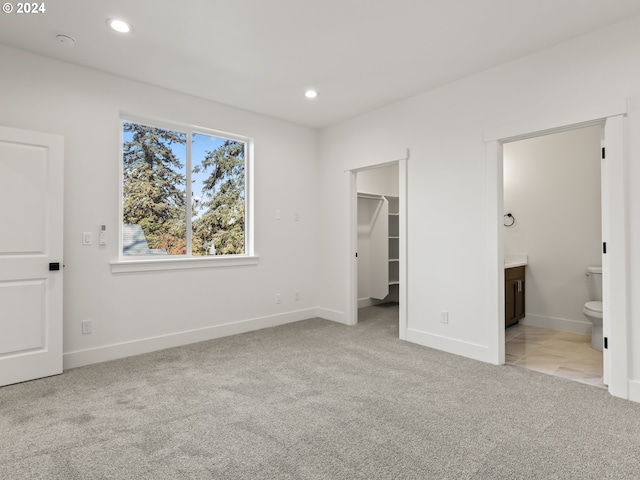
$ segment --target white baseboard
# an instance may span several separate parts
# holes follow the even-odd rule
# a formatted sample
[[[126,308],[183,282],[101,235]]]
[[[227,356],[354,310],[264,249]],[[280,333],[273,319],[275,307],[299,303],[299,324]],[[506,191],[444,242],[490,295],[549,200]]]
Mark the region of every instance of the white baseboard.
[[[592,326],[591,322],[584,320],[574,320],[559,318],[549,317],[531,314],[526,314],[525,318],[519,321],[520,324],[532,326],[576,333],[590,335]]]
[[[319,316],[316,308],[310,308],[281,314],[262,317],[187,331],[104,346],[83,350],[65,353],[63,357],[64,369],[73,368],[146,353],[150,352],[223,337],[291,323]]]
[[[358,299],[358,308],[363,308],[367,307],[381,304],[386,302],[384,300],[374,299],[370,297],[366,298],[364,298]]]
[[[491,363],[489,357],[489,347],[476,344],[416,330],[408,328],[407,331],[407,341],[446,352],[485,362]]]
[[[343,324],[348,325],[345,313],[325,308],[317,307],[315,316],[328,320]]]
[[[629,400],[632,401],[636,402],[640,402],[640,381],[630,380],[629,380],[628,384],[628,388]]]

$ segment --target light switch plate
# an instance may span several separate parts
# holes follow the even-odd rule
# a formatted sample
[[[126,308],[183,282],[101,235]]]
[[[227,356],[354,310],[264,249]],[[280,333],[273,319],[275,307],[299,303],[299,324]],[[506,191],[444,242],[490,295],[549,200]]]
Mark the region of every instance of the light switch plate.
[[[106,245],[106,230],[107,232],[106,224],[101,224],[100,226],[99,239],[99,244],[102,245]]]

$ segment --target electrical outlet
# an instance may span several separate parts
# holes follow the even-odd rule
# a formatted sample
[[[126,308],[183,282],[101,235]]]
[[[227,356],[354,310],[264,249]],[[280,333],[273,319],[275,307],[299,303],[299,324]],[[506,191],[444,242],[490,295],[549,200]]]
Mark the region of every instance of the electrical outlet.
[[[277,304],[281,304],[282,300],[281,299],[281,294],[277,293],[275,296],[275,303]]]
[[[441,311],[441,323],[446,324],[448,324],[449,320],[449,312],[447,311]]]
[[[82,334],[84,335],[93,333],[92,332],[92,321],[90,320],[86,320],[82,321]]]

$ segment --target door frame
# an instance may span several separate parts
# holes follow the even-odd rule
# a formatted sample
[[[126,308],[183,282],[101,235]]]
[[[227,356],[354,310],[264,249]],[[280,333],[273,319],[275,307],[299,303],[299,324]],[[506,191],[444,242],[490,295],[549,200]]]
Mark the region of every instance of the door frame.
[[[487,252],[488,256],[488,268],[487,297],[489,301],[488,312],[494,334],[490,335],[489,359],[492,363],[500,365],[505,363],[504,301],[504,247],[502,229],[502,221],[504,204],[503,191],[503,144],[519,140],[595,125],[602,125],[606,147],[606,159],[603,163],[603,174],[601,199],[603,220],[602,225],[602,240],[610,246],[603,258],[603,315],[610,320],[604,324],[604,334],[609,340],[609,348],[604,353],[605,375],[608,380],[608,387],[611,395],[629,399],[628,370],[628,316],[627,305],[629,285],[627,272],[628,248],[626,224],[628,219],[626,173],[626,161],[624,153],[624,118],[626,114],[626,102],[611,107],[605,114],[592,116],[580,121],[556,122],[552,120],[542,124],[514,126],[485,134],[487,168],[488,232]]]
[[[407,262],[407,167],[408,155],[402,159],[364,166],[346,171],[348,184],[348,203],[349,211],[348,220],[349,224],[348,233],[348,247],[349,257],[347,273],[347,302],[345,324],[350,325],[356,325],[358,316],[357,271],[357,177],[358,172],[394,165],[398,165],[399,199],[399,336],[400,340],[406,340],[408,323],[407,309],[408,305]]]

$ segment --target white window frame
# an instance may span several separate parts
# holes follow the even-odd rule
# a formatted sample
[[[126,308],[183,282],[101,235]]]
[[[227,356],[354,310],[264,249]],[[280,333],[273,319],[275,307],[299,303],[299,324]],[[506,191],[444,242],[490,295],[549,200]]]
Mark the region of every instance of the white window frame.
[[[142,117],[122,113],[119,118],[119,186],[118,239],[118,258],[110,263],[112,273],[121,273],[209,268],[251,265],[257,265],[259,258],[254,252],[254,209],[253,194],[254,190],[253,163],[254,142],[252,138],[203,127]],[[191,183],[191,143],[192,133],[200,134],[237,141],[245,143],[245,230],[244,234],[245,248],[245,253],[240,255],[192,256],[191,251],[192,234],[189,220],[187,224],[186,240],[187,244],[187,254],[183,255],[151,256],[123,256],[123,164],[122,160],[123,142],[123,125],[126,121],[151,127],[160,128],[186,134],[187,138],[186,181],[189,187]],[[187,219],[191,218],[191,202],[187,201],[185,206]]]

